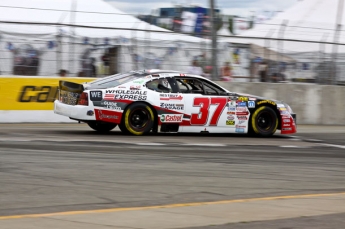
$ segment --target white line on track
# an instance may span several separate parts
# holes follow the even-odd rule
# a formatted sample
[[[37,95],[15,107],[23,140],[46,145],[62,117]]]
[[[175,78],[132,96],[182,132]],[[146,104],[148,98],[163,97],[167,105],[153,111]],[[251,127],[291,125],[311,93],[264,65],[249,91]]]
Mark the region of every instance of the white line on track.
[[[185,143],[187,144],[182,144],[180,145],[189,146],[205,146],[216,147],[214,146],[218,147],[217,146],[221,147],[228,146],[225,144],[215,144],[211,143],[205,144],[189,143]]]
[[[157,146],[166,145],[168,144],[160,143],[146,142],[148,143],[133,143],[136,145],[151,146]]]
[[[320,144],[320,145],[332,147],[338,148],[345,149],[345,145],[341,145],[327,144],[324,143]]]
[[[310,148],[306,146],[301,146],[289,145],[283,145],[278,147],[285,148]]]

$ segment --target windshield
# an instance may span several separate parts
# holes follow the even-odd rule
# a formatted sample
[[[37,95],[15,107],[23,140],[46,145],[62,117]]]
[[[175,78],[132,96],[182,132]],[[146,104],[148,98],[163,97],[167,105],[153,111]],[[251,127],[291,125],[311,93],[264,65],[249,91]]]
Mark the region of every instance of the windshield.
[[[121,73],[96,80],[89,83],[93,88],[106,88],[115,87],[125,83],[129,82],[133,80],[147,76],[149,74],[142,71],[130,71],[132,72],[122,73]]]

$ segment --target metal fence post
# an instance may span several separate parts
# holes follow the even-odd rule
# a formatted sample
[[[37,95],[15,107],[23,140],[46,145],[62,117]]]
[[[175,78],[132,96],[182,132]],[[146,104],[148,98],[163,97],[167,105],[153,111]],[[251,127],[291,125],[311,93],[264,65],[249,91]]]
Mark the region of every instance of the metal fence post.
[[[214,0],[210,0],[210,11],[211,27],[212,45],[212,70],[211,79],[215,80],[219,78],[218,76],[217,57],[217,38],[215,21],[214,4]]]

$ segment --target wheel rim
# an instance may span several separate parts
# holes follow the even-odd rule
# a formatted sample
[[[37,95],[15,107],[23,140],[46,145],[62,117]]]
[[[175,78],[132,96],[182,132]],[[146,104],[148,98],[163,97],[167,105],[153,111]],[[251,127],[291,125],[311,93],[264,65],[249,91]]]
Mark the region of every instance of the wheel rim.
[[[148,123],[150,119],[150,117],[149,112],[143,109],[137,108],[139,109],[132,110],[129,116],[129,123],[131,127],[132,128],[138,131],[140,131],[144,129]]]
[[[271,113],[271,112],[264,111],[260,113],[257,118],[257,126],[261,131],[265,132],[269,132],[273,125],[274,121],[274,117]]]

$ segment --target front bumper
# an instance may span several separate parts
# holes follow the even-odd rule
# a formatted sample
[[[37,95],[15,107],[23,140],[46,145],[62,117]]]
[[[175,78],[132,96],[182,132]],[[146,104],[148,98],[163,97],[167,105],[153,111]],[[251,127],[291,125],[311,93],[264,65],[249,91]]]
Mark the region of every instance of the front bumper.
[[[54,103],[54,113],[61,115],[66,116],[73,119],[80,120],[95,120],[94,109],[89,107],[90,106],[75,105],[71,105],[65,104],[59,101],[60,100],[55,100]],[[93,112],[88,112],[88,111],[92,111]],[[92,115],[89,114],[92,113]]]
[[[297,132],[296,118],[296,114],[291,114],[287,115],[282,115],[281,120],[281,134],[293,134]]]

